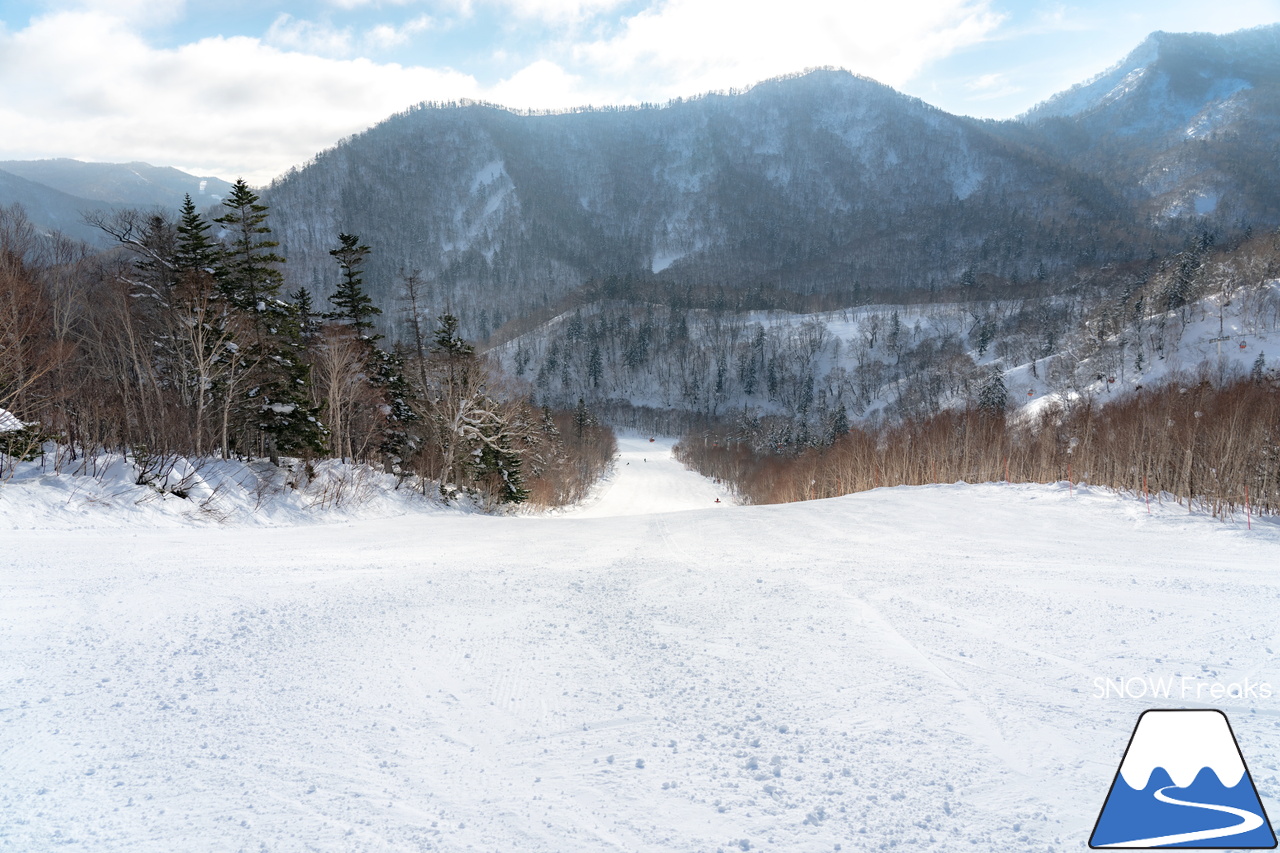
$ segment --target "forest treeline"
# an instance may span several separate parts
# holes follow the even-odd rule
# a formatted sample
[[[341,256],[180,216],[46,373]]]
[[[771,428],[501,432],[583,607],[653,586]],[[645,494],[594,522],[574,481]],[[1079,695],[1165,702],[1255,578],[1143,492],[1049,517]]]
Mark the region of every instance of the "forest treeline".
[[[1014,295],[980,279],[938,302],[860,302],[868,293],[855,288],[845,295],[856,303],[840,310],[798,314],[765,307],[747,291],[687,287],[654,288],[617,279],[596,283],[582,300],[543,320],[542,324],[493,348],[511,374],[533,383],[541,399],[568,406],[581,397],[603,412],[645,406],[680,424],[679,435],[705,420],[756,418],[768,422],[773,444],[795,449],[827,444],[851,423],[920,419],[975,403],[994,373],[1015,373],[1021,390],[1064,397],[1110,392],[1147,383],[1149,374],[1164,374],[1170,361],[1180,361],[1190,327],[1221,315],[1243,334],[1264,335],[1280,328],[1280,237],[1262,232],[1223,245],[1205,231],[1187,241],[1180,251],[1138,262],[1078,270],[1059,278],[1047,271],[1039,292]]]
[[[284,293],[285,259],[277,254],[265,204],[240,180],[212,221],[199,214],[188,196],[179,217],[133,211],[95,215],[92,223],[116,239],[117,249],[103,253],[63,238],[38,235],[19,207],[0,208],[0,406],[27,426],[0,434],[0,458],[33,458],[55,441],[62,460],[106,450],[124,452],[153,472],[185,455],[310,460],[325,457],[376,464],[423,489],[438,488],[446,498],[468,492],[490,504],[533,502],[551,506],[577,500],[610,466],[616,441],[584,405],[562,411],[536,405],[528,389],[513,382],[460,335],[456,316],[426,316],[420,276],[405,276],[402,340],[392,343],[376,332],[377,307],[367,293],[363,277],[370,250],[356,235],[336,234],[330,254],[340,281],[324,307],[305,289]]]
[[[1007,415],[1000,400],[988,398],[981,405],[876,427],[854,427],[828,445],[795,452],[778,452],[763,434],[748,427],[705,431],[685,436],[676,447],[677,458],[704,475],[722,479],[746,502],[764,504],[833,497],[883,486],[990,482],[1090,484],[1204,508],[1221,518],[1246,509],[1254,513],[1280,513],[1280,381],[1258,367],[1250,375],[1218,385],[1208,375],[1178,377],[1156,388],[1146,388],[1106,404],[1088,398],[1068,407],[1053,406],[1030,418]]]

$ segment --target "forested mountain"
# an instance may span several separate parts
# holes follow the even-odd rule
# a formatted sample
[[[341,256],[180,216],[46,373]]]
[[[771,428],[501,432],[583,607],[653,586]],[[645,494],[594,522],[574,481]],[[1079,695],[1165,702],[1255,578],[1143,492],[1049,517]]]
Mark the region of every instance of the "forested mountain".
[[[33,222],[46,231],[58,231],[70,237],[92,243],[102,243],[102,235],[94,228],[85,223],[83,217],[85,213],[108,211],[113,207],[105,203],[71,195],[4,170],[0,168],[0,206],[16,204],[21,205]]]
[[[431,303],[457,311],[468,334],[483,339],[508,321],[552,305],[590,280],[657,281],[746,292],[829,294],[836,304],[855,304],[871,291],[879,295],[989,283],[1029,286],[1069,269],[1166,253],[1206,230],[1222,235],[1280,223],[1277,146],[1280,141],[1280,27],[1266,27],[1225,36],[1155,34],[1114,69],[1045,102],[1015,122],[980,121],[953,116],[864,78],[831,69],[771,80],[745,91],[635,108],[594,109],[558,114],[522,114],[483,104],[419,105],[345,141],[278,179],[265,194],[298,282],[323,296],[337,280],[328,252],[339,229],[361,234],[372,246],[370,286],[381,303],[393,303],[401,270],[421,269]]]
[[[188,193],[200,207],[216,205],[228,194],[231,184],[219,178],[195,176],[171,167],[158,167],[143,163],[92,163],[63,158],[25,161],[0,161],[0,205],[21,204],[32,222],[43,231],[55,231],[99,246],[109,240],[101,231],[85,222],[84,214],[104,213],[123,208],[162,208],[176,213]]]
[[[419,268],[436,289],[432,297],[460,314],[469,333],[483,338],[505,321],[549,304],[590,279],[619,276],[703,285],[836,294],[841,301],[855,301],[857,289],[930,289],[990,278],[1025,279],[1086,260],[1147,255],[1162,237],[1134,224],[1125,198],[1085,172],[1060,164],[1024,142],[1012,141],[984,123],[953,116],[874,82],[842,71],[817,71],[763,83],[743,93],[708,96],[659,106],[527,116],[485,105],[422,106],[393,117],[282,177],[265,193],[284,251],[314,290],[324,294],[337,278],[328,252],[339,229],[363,235],[372,247],[369,281],[378,299],[391,300],[400,268]]]
[[[1227,228],[1280,223],[1280,148],[1280,24],[1224,35],[1155,33],[1121,62],[1093,80],[1058,95],[1032,109],[1020,119],[1027,132],[1010,134],[1084,171],[1106,177],[1112,186],[1121,187],[1144,215],[1157,219],[1200,215],[1209,226]]]
[[[87,162],[64,158],[21,161],[0,161],[0,169],[67,194],[88,200],[135,207],[157,206],[177,210],[182,204],[184,196],[189,193],[199,207],[216,204],[229,195],[231,184],[221,178],[196,176],[171,167],[136,162],[124,164]]]

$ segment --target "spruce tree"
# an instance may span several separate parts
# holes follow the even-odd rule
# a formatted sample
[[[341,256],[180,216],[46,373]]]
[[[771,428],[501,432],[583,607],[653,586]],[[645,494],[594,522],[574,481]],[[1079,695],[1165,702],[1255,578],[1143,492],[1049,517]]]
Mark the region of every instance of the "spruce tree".
[[[277,300],[283,283],[283,275],[278,267],[285,259],[274,252],[279,242],[270,239],[271,230],[267,224],[267,206],[259,203],[259,196],[254,193],[243,179],[238,179],[223,204],[228,212],[214,220],[226,228],[228,243],[218,275],[220,286],[232,305],[244,311],[268,312],[274,309],[271,303]]]
[[[338,261],[341,272],[341,279],[335,292],[328,299],[336,308],[325,315],[325,319],[332,319],[350,326],[358,335],[365,337],[373,328],[372,318],[382,313],[363,289],[362,272],[363,263],[371,250],[367,245],[361,245],[357,236],[339,233],[339,247],[328,252]]]
[[[832,420],[829,435],[828,444],[833,443],[840,438],[850,432],[850,424],[847,411],[843,405],[838,405],[835,410]]]
[[[1008,403],[1008,395],[1002,370],[999,365],[994,365],[989,371],[979,392],[978,405],[979,410],[989,414],[1002,414],[1006,411]]]
[[[472,476],[476,482],[488,484],[490,492],[499,503],[523,503],[530,495],[525,483],[522,458],[512,447],[511,435],[504,429],[494,440],[492,444],[488,442],[482,443],[472,458]]]
[[[358,236],[339,233],[339,247],[329,251],[340,267],[341,277],[337,289],[328,299],[335,308],[323,317],[350,330],[362,344],[366,383],[381,396],[385,420],[381,425],[378,447],[387,459],[399,459],[410,446],[407,424],[417,419],[411,405],[412,394],[404,375],[404,359],[400,354],[382,349],[378,343],[384,336],[371,333],[374,327],[372,318],[382,313],[363,288],[362,267],[371,249],[361,244]]]
[[[433,338],[433,345],[430,352],[440,354],[450,360],[461,361],[469,358],[474,355],[474,347],[459,335],[459,319],[454,315],[447,313],[438,318],[439,326]]]
[[[232,308],[248,316],[254,333],[248,344],[254,368],[246,383],[246,398],[240,402],[241,425],[261,433],[272,461],[278,461],[278,454],[303,451],[322,452],[326,430],[317,416],[319,409],[310,402],[309,371],[304,359],[303,321],[297,306],[279,299],[284,277],[278,266],[285,260],[273,251],[278,246],[267,223],[267,209],[243,179],[238,179],[224,205],[228,212],[214,221],[226,227],[227,244],[216,272],[220,290]]]
[[[576,437],[580,439],[582,438],[587,428],[594,425],[594,420],[587,407],[584,398],[579,397],[573,416]]]
[[[382,392],[386,407],[386,419],[379,442],[379,450],[390,460],[401,460],[415,446],[408,424],[420,420],[413,406],[414,394],[404,375],[404,357],[401,351],[395,350],[389,352],[374,346],[370,377],[372,384]]]
[[[319,315],[315,312],[310,292],[304,287],[300,287],[289,294],[297,313],[301,336],[304,345],[309,346],[319,333]]]
[[[197,211],[191,197],[187,194],[182,205],[179,223],[176,228],[176,244],[173,262],[180,273],[198,273],[211,274],[218,268],[221,258],[220,246],[209,236],[210,226]]]

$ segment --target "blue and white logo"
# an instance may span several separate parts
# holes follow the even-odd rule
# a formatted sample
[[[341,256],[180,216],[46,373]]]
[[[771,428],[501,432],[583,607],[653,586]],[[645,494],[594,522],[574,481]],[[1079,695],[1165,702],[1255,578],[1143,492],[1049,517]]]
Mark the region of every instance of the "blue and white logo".
[[[1225,714],[1215,710],[1149,710],[1141,714],[1088,844],[1093,849],[1134,848],[1273,849],[1278,844]]]

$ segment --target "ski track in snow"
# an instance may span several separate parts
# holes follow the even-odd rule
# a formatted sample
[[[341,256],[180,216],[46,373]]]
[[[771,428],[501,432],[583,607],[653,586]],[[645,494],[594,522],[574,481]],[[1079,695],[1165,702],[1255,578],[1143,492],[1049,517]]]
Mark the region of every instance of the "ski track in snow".
[[[1177,702],[1093,698],[1093,677],[1185,674],[1206,680],[1280,682],[1274,612],[1280,600],[1280,530],[1272,523],[1224,524],[1167,504],[1148,517],[1141,501],[1097,491],[998,485],[884,489],[833,500],[767,507],[733,507],[726,491],[676,464],[667,439],[624,438],[615,474],[592,502],[561,516],[499,518],[443,512],[309,526],[5,531],[0,562],[0,850],[723,851],[941,850],[1083,850],[1138,713]],[[1264,801],[1276,791],[1280,727],[1278,701],[1223,700]]]

